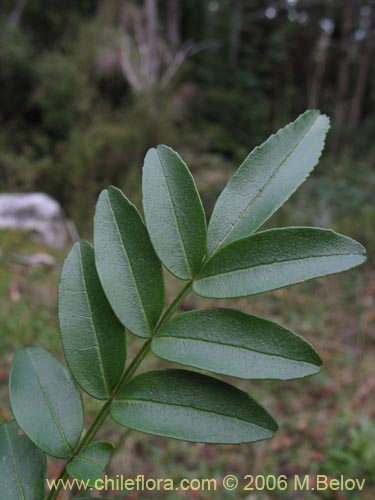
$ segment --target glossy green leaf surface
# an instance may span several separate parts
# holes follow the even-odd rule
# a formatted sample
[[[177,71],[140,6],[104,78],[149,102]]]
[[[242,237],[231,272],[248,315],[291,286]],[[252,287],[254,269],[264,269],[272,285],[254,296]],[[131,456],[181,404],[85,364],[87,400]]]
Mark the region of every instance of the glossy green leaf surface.
[[[44,500],[45,482],[46,461],[44,453],[24,434],[20,430],[16,422],[14,421],[7,423],[0,423],[0,498],[6,500]]]
[[[126,350],[125,329],[113,312],[104,294],[95,266],[94,250],[87,242],[83,241],[74,245],[64,263],[59,286],[59,298],[58,302],[61,337],[67,363],[75,379],[82,389],[96,399],[108,399],[123,373],[126,357]]]
[[[105,470],[105,468],[109,461],[114,448],[113,444],[107,441],[97,441],[91,443],[82,449],[77,457],[67,464],[67,471],[72,477],[78,480],[89,481],[90,486],[95,487],[95,481],[102,478]]]
[[[36,445],[52,456],[63,458],[69,457],[78,441],[83,428],[83,410],[81,396],[65,367],[53,356],[44,349],[37,347],[30,347],[17,351],[13,359],[10,377],[10,399],[13,413],[18,423],[23,430]]]
[[[295,191],[306,178],[317,163],[324,145],[325,136],[329,128],[329,119],[317,111],[307,111],[293,122],[272,136],[260,146],[255,148],[244,161],[232,177],[218,199],[213,211],[208,230],[208,248],[209,254],[233,241],[251,234],[267,220]]]
[[[120,190],[111,187],[102,192],[98,201],[94,221],[94,245],[97,270],[105,293],[115,313],[122,323],[133,333],[142,337],[148,337],[151,333],[159,318],[164,304],[164,285],[161,264],[152,246],[147,230],[137,209],[124,195]]]
[[[336,233],[330,230],[311,228],[287,228],[265,231],[234,242],[217,252],[208,262],[200,274],[199,280],[194,283],[193,290],[200,295],[213,298],[226,298],[246,296],[280,288],[307,280],[347,270],[366,261],[365,250],[362,245],[348,237]]]
[[[278,379],[285,380],[303,377],[317,373],[322,363],[320,358],[312,346],[299,336],[278,324],[265,319],[229,309],[212,309],[192,311],[178,315],[164,326],[152,342],[152,350],[159,357],[175,362],[198,368],[245,379]]]
[[[245,393],[228,384],[208,376],[184,370],[165,370],[144,373],[136,377],[123,387],[118,399],[113,402],[111,408],[111,417],[121,425],[144,432],[195,442],[216,443],[234,443],[251,442],[270,438],[277,429],[277,424],[273,419],[258,403]]]
[[[146,223],[155,249],[159,257],[167,269],[178,278],[186,280],[191,278],[198,272],[206,252],[207,231],[204,210],[192,176],[188,168],[178,154],[170,148],[165,146],[159,146],[149,150],[144,161],[142,186],[143,192],[143,201]]]

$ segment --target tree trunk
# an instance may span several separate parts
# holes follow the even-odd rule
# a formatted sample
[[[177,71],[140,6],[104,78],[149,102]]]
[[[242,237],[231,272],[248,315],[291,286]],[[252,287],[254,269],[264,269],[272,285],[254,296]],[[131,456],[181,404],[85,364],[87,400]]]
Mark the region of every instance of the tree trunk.
[[[7,22],[8,25],[14,27],[18,26],[20,22],[22,16],[27,3],[27,0],[16,0],[15,4],[11,12],[8,17]]]
[[[181,5],[180,0],[169,0],[167,7],[167,34],[168,40],[174,52],[177,50],[181,43],[180,31],[181,9]]]
[[[334,117],[335,122],[337,127],[342,126],[345,121],[346,109],[346,101],[350,83],[350,48],[352,40],[352,35],[357,4],[357,0],[346,0],[343,16],[342,28],[339,49],[340,55],[339,53],[340,61],[338,71],[336,98]]]
[[[243,10],[243,0],[234,0],[232,19],[232,25],[230,35],[230,40],[229,61],[230,67],[234,69],[238,66],[238,58],[240,43],[240,37],[242,28]]]
[[[318,40],[314,56],[314,68],[313,72],[312,81],[310,88],[308,99],[308,105],[309,109],[314,109],[319,108],[320,95],[324,76],[326,68],[327,56],[331,40],[330,34],[322,30],[321,35]]]
[[[375,37],[374,33],[375,25],[375,9],[372,7],[371,15],[363,44],[358,66],[358,72],[351,104],[349,119],[349,123],[350,127],[354,128],[358,126],[362,113],[363,103],[371,65],[374,59],[375,51]]]
[[[158,43],[158,21],[157,0],[145,0],[146,35],[147,53],[147,75],[150,83],[154,84],[157,80],[159,64]]]
[[[338,70],[335,107],[334,108],[334,121],[336,128],[336,137],[333,144],[333,154],[337,157],[343,137],[343,130],[347,113],[347,106],[348,94],[350,83],[350,49],[352,41],[352,35],[356,16],[357,4],[357,0],[346,0],[343,14],[340,42],[339,43],[339,56],[340,60]]]

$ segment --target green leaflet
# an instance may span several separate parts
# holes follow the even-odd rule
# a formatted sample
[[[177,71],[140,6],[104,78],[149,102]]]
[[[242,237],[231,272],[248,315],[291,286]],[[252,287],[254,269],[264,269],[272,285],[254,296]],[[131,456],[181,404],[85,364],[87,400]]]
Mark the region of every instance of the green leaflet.
[[[97,204],[94,222],[94,244],[96,264],[100,280],[107,298],[118,318],[131,332],[142,337],[149,337],[157,322],[164,306],[164,286],[161,266],[153,248],[146,228],[137,209],[128,200],[119,189],[112,187],[102,191]]]
[[[46,461],[44,453],[38,448],[34,444],[26,435],[21,433],[16,422],[14,421],[7,423],[0,423],[0,498],[5,500],[44,500]]]
[[[143,193],[143,203],[146,222],[153,245],[159,257],[167,269],[178,278],[185,280],[192,278],[199,270],[206,252],[207,233],[205,216],[201,201],[192,176],[188,168],[177,153],[170,148],[162,145],[149,150],[144,161],[142,189]]]
[[[233,443],[252,442],[271,437],[277,429],[277,424],[273,419],[258,403],[245,393],[228,384],[202,374],[183,370],[165,370],[142,373],[124,386],[117,399],[111,404],[111,417],[121,425],[144,432],[195,442],[216,443]]]
[[[218,199],[213,211],[208,230],[208,251],[210,255],[231,242],[249,235],[259,227],[288,199],[306,178],[317,163],[324,145],[325,136],[329,128],[329,119],[317,111],[307,111],[293,122],[273,135],[260,146],[255,148],[244,161],[232,177]]]
[[[87,242],[83,241],[74,245],[65,261],[59,286],[59,319],[62,343],[68,365],[77,383],[91,396],[98,399],[108,399],[121,377],[124,368],[126,357],[126,345],[124,328],[113,312],[103,292],[95,266],[94,253],[93,249]]]
[[[210,258],[193,287],[194,291],[200,295],[213,298],[226,298],[246,296],[272,290],[294,284],[310,279],[335,273],[349,269],[362,263],[366,260],[364,247],[350,238],[325,229],[296,227],[292,228],[278,229],[261,232],[234,242],[223,248]]]
[[[104,473],[105,468],[109,461],[112,453],[114,449],[114,445],[110,442],[106,441],[97,441],[91,443],[82,449],[78,456],[73,459],[72,461],[67,464],[67,471],[72,477],[78,480],[89,481],[89,486],[95,487],[95,481],[102,478]]]
[[[65,367],[60,363],[47,351],[38,347],[31,347],[17,351],[13,359],[10,377],[10,400],[14,416],[22,429],[35,444],[49,454],[56,457],[65,458],[69,457],[78,441],[83,428],[83,410],[81,396]]]
[[[174,318],[162,328],[152,342],[152,349],[155,354],[165,359],[190,366],[231,376],[247,379],[280,379],[284,380],[304,377],[319,372],[322,362],[318,355],[311,345],[289,330],[271,321],[230,309],[210,309],[193,311],[181,314]]]

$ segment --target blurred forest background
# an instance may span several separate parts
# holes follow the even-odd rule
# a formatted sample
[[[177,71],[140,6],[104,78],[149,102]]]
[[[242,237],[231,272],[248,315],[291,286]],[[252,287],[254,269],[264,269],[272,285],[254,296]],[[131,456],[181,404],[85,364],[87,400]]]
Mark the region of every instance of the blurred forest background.
[[[266,224],[270,227],[277,225],[311,225],[330,227],[357,239],[367,247],[371,259],[365,266],[342,275],[230,304],[288,325],[311,341],[321,352],[325,365],[322,374],[302,382],[241,384],[269,406],[282,427],[274,441],[240,448],[185,444],[132,432],[116,455],[111,473],[122,473],[132,477],[141,472],[150,477],[223,477],[224,473],[317,474],[366,477],[367,493],[306,493],[303,499],[375,499],[374,311],[372,298],[375,287],[372,255],[375,248],[374,186],[375,138],[375,0],[367,0],[55,0],[2,0],[0,6],[0,191],[5,192],[45,192],[57,199],[82,236],[91,239],[91,221],[98,192],[110,183],[120,187],[140,206],[141,167],[147,149],[163,142],[180,152],[196,177],[208,215],[224,183],[250,150],[308,108],[317,108],[330,116],[332,125],[323,159],[304,187]],[[56,285],[62,261],[68,250],[56,251],[31,240],[24,234],[0,230],[0,419],[10,417],[7,395],[8,373],[13,350],[24,345],[42,344],[61,357],[56,318]],[[19,257],[42,251],[54,255],[56,266],[27,267]],[[282,498],[300,500],[299,494],[289,491],[242,496],[252,500]],[[214,304],[194,297],[185,304],[186,309]],[[120,441],[111,424],[103,430],[103,436]],[[170,498],[149,492],[127,498]],[[50,461],[50,475],[58,472],[61,462]],[[136,350],[139,340],[130,338],[130,350]],[[213,494],[201,492],[196,498],[211,499]],[[148,367],[163,366],[160,361],[150,360]],[[95,403],[88,402],[88,415],[95,411]],[[236,498],[220,491],[215,498]],[[177,285],[168,277],[168,289],[175,290]]]

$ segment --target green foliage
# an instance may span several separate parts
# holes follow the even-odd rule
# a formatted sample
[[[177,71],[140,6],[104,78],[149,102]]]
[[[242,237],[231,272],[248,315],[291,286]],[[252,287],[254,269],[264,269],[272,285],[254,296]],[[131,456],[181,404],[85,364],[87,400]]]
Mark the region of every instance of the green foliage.
[[[69,136],[70,132],[84,116],[88,113],[94,97],[94,89],[91,88],[86,76],[83,72],[79,70],[79,62],[64,54],[50,52],[39,61],[36,71],[36,76],[39,87],[38,92],[34,95],[33,102],[41,116],[41,127],[44,133],[54,142],[60,139],[65,139]]]
[[[2,498],[17,500],[32,500],[44,498],[45,482],[46,461],[44,453],[24,434],[21,434],[18,425],[14,420],[10,422],[0,424],[0,489]]]
[[[95,487],[95,481],[103,476],[104,470],[110,459],[114,448],[113,444],[107,441],[96,441],[91,443],[81,450],[78,455],[72,461],[67,464],[67,472],[75,479],[89,481],[89,486]]]
[[[306,178],[318,161],[329,125],[328,118],[316,111],[307,111],[295,121],[271,137],[263,144],[251,152],[230,180],[217,201],[210,222],[208,232],[208,250],[211,255],[225,245],[240,238],[250,235],[268,219],[290,196]]]
[[[350,238],[338,234],[330,230],[311,228],[286,228],[265,231],[234,241],[209,258],[194,285],[194,291],[200,295],[213,298],[231,298],[251,295],[280,288],[314,278],[346,270],[362,263],[366,260],[364,247]]]
[[[260,293],[357,266],[365,260],[363,246],[351,239],[326,229],[304,228],[283,228],[248,235],[260,226],[298,186],[315,164],[321,152],[328,121],[317,112],[308,112],[273,137],[251,155],[249,159],[266,154],[266,159],[273,159],[275,169],[268,171],[259,185],[259,177],[262,173],[258,162],[245,162],[229,182],[214,211],[214,223],[224,222],[224,231],[211,247],[202,249],[206,238],[206,226],[198,193],[187,167],[172,150],[164,147],[148,152],[144,174],[144,200],[147,228],[138,211],[119,189],[110,187],[99,196],[94,223],[94,250],[85,242],[75,245],[66,259],[59,288],[59,316],[66,359],[73,376],[84,390],[94,397],[106,400],[84,437],[79,440],[83,425],[81,397],[69,373],[54,357],[42,348],[24,348],[14,355],[10,380],[10,396],[13,413],[22,429],[38,446],[51,455],[69,459],[61,477],[73,476],[93,480],[103,471],[110,453],[111,444],[90,443],[109,413],[121,425],[146,432],[184,440],[211,443],[241,443],[270,438],[277,429],[276,421],[251,396],[233,386],[206,375],[184,370],[165,370],[147,372],[133,378],[135,372],[151,349],[162,357],[192,366],[238,377],[288,379],[308,376],[319,371],[321,360],[310,344],[283,327],[264,319],[229,310],[215,309],[173,316],[191,290],[210,297],[234,297]],[[161,264],[157,255],[171,272],[187,282],[169,306],[164,309],[164,283]],[[143,338],[143,345],[121,375],[126,356],[123,329],[114,314],[130,332]],[[237,229],[228,238],[228,221],[217,217],[224,206],[231,215],[231,225]],[[244,198],[243,185],[249,185],[251,178],[257,188],[252,195],[256,203]],[[250,213],[245,225],[240,222],[244,211]],[[298,177],[296,170],[297,165],[304,166]],[[277,173],[282,166],[285,170],[280,179]],[[120,352],[115,364],[110,359],[117,357],[117,344]],[[47,499],[56,499],[57,489]],[[229,191],[235,201],[229,202]],[[246,203],[238,210],[239,201]],[[41,500],[37,495],[30,500]]]
[[[373,465],[373,459],[375,455],[375,429],[371,420],[367,419],[357,424],[352,421],[340,421],[337,428],[329,432],[327,447],[327,459],[319,466],[319,473],[334,476],[338,470],[345,476],[367,477],[370,483],[375,483],[375,473]],[[335,442],[335,446],[331,445]]]
[[[126,427],[149,433],[195,442],[216,443],[233,443],[252,442],[271,437],[277,429],[277,424],[266,411],[245,393],[228,384],[202,374],[181,370],[149,371],[136,377],[119,392],[118,399],[111,404],[111,416],[117,422]]]
[[[132,332],[142,337],[150,336],[161,314],[164,303],[164,284],[161,266],[153,248],[146,228],[136,207],[116,188],[111,187],[101,193],[97,204],[94,225],[95,258],[98,271],[104,290],[113,309],[124,325]]]
[[[59,317],[61,337],[66,359],[73,376],[82,389],[95,398],[106,399],[110,396],[120,379],[125,365],[126,355],[126,346],[124,329],[116,317],[107,301],[100,284],[95,265],[93,248],[85,241],[74,245],[64,265],[59,286]]]
[[[201,201],[192,176],[186,165],[174,151],[164,146],[159,145],[157,149],[152,149],[147,153],[143,170],[143,202],[146,220],[152,242],[160,259],[167,269],[178,278],[187,280],[193,278],[198,272],[206,253],[207,237],[206,220]],[[190,230],[193,225],[194,231]]]
[[[67,370],[46,350],[36,347],[17,350],[13,360],[9,383],[11,404],[13,413],[19,425],[35,444],[50,455],[62,458],[70,457],[80,437],[83,427],[83,412],[81,395],[74,384]]]
[[[188,312],[181,314],[173,319],[161,329],[158,335],[152,342],[152,350],[157,356],[175,362],[239,378],[252,379],[272,378],[283,380],[304,377],[318,372],[322,363],[315,350],[303,339],[289,330],[273,322],[237,311],[228,309],[213,309]]]
[[[275,18],[267,19],[263,1],[255,0],[243,10],[246,2],[220,1],[212,11],[205,0],[177,0],[179,46],[170,48],[170,39],[163,40],[162,50],[170,51],[174,64],[184,52],[184,39],[197,41],[197,46],[165,90],[157,89],[151,100],[135,94],[122,67],[118,42],[124,30],[127,37],[128,16],[121,11],[128,8],[140,18],[146,13],[139,2],[129,1],[130,7],[96,0],[72,1],[48,5],[40,0],[19,3],[7,0],[0,5],[0,88],[0,173],[5,191],[42,190],[56,197],[82,230],[89,231],[93,204],[100,190],[109,184],[126,185],[128,190],[138,186],[139,167],[146,151],[153,144],[165,142],[177,148],[183,143],[183,147],[198,157],[188,164],[200,163],[200,155],[220,155],[227,165],[242,158],[250,146],[261,142],[269,133],[313,102],[334,117],[341,99],[347,116],[357,88],[362,88],[358,78],[364,49],[364,27],[371,22],[372,0],[360,0],[351,33],[346,96],[340,96],[340,64],[347,54],[339,52],[343,9],[339,0],[333,0],[328,8],[322,3],[303,7],[291,4],[275,10]],[[360,112],[361,128],[338,123],[337,129],[344,126],[345,140],[337,150],[353,159],[367,160],[373,131],[373,110],[374,93],[370,84],[374,66],[369,63]],[[170,32],[170,8],[161,1],[158,5],[158,32]],[[327,35],[320,24],[329,18],[335,31]],[[80,190],[83,180],[87,182],[86,196],[82,198]],[[9,20],[17,9],[20,16],[15,23]],[[317,91],[316,99],[310,99],[315,80]],[[363,179],[370,173],[367,165]]]
[[[0,117],[11,120],[12,127],[23,127],[23,121],[26,117],[27,110],[30,105],[30,91],[35,83],[36,76],[32,61],[33,51],[30,45],[27,35],[20,30],[8,29],[2,26],[1,33],[0,56],[0,85],[1,89],[0,100],[0,108],[1,112]]]

